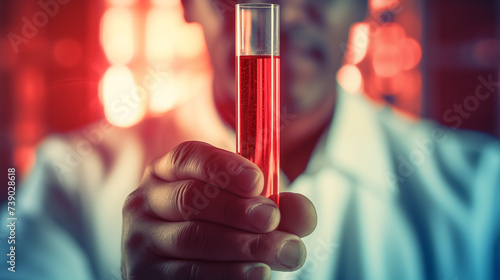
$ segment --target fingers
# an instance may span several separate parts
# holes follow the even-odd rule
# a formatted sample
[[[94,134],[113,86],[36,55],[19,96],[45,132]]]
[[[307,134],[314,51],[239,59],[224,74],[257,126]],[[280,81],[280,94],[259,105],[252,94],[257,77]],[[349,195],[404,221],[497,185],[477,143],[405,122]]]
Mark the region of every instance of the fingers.
[[[279,223],[278,229],[302,237],[309,235],[315,229],[317,222],[317,217],[315,209],[309,199],[300,194],[280,193],[280,207],[278,212],[275,203],[267,198],[260,196],[248,199],[242,198],[204,183],[194,180],[189,180],[172,183],[165,183],[153,178],[146,186],[140,188],[128,197],[124,210],[124,217],[132,213],[137,213],[144,208],[148,215],[168,221],[176,222],[192,220],[211,222],[247,231],[264,233],[276,229],[277,223]]]
[[[122,264],[125,276],[136,275],[140,278],[150,279],[246,279],[270,277],[269,269],[288,271],[295,270],[302,266],[306,257],[306,249],[299,237],[307,235],[315,229],[317,217],[314,208],[309,200],[303,196],[289,193],[282,194],[280,200],[280,208],[270,199],[260,196],[264,184],[263,175],[259,168],[245,158],[200,142],[187,142],[178,146],[171,152],[153,162],[149,167],[140,187],[130,194],[123,208]]]
[[[245,158],[238,155],[212,146],[202,142],[184,142],[176,147],[166,155],[154,161],[149,168],[151,173],[161,179],[169,182],[192,179],[203,181],[241,196],[246,197],[253,197],[260,194],[264,186],[264,178],[260,169],[254,164]]]
[[[148,205],[142,208],[147,209],[154,216],[167,221],[179,221],[198,220],[205,221],[253,232],[268,232],[277,228],[280,220],[280,213],[276,204],[271,200],[262,196],[258,196],[253,198],[242,198],[226,191],[196,180],[188,180],[171,183],[162,183],[158,179],[150,185],[142,189],[145,199],[142,201]]]
[[[127,279],[141,280],[142,279],[170,279],[174,280],[176,279],[183,280],[187,279],[208,280],[214,279],[227,280],[271,280],[271,270],[267,265],[260,263],[228,263],[204,262],[177,260],[170,260],[151,264],[146,263],[131,271]]]
[[[315,208],[311,201],[301,194],[289,193],[281,193],[279,205],[281,215],[281,219],[278,228],[280,230],[294,234],[300,237],[304,237],[312,233],[316,227],[317,223],[317,216]]]
[[[279,231],[274,231],[264,234],[249,233],[204,222],[192,222],[170,223],[154,222],[150,224],[151,238],[145,243],[146,249],[162,257],[169,258],[204,261],[226,262],[256,262],[265,263],[275,270],[289,271],[297,269],[302,266],[306,258],[306,249],[301,240],[295,235]]]

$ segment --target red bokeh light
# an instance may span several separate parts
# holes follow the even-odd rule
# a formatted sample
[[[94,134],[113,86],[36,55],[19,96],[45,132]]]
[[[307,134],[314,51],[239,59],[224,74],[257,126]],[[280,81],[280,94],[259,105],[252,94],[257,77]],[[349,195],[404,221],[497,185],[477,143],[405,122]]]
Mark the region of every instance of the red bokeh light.
[[[391,77],[395,76],[401,72],[403,63],[403,57],[400,49],[398,46],[385,44],[377,46],[374,52],[373,57],[373,67],[376,74],[381,77]]]
[[[405,70],[409,70],[417,66],[420,61],[422,56],[422,52],[420,44],[414,39],[412,38],[404,38],[404,39],[400,41],[400,49],[402,53],[403,62],[402,65],[402,69]]]
[[[67,67],[73,66],[79,62],[81,58],[82,54],[82,49],[79,43],[72,39],[61,39],[55,44],[53,52],[55,60],[61,65]]]
[[[404,29],[400,24],[395,23],[392,23],[382,26],[376,31],[375,30],[374,39],[376,45],[380,44],[384,44],[397,45],[401,39],[402,39],[406,37],[406,33]]]

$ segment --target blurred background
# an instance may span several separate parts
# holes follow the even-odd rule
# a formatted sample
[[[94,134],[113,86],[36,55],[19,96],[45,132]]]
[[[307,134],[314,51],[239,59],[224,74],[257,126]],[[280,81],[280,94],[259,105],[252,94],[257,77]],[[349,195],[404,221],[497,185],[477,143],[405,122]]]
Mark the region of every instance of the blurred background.
[[[35,159],[35,147],[46,135],[74,130],[104,118],[117,126],[126,127],[132,126],[149,117],[165,113],[197,96],[211,81],[211,68],[201,28],[197,24],[184,22],[180,0],[1,0],[0,5],[0,165],[2,171],[13,165],[21,176],[27,174]],[[388,103],[410,118],[429,118],[447,126],[484,132],[500,138],[500,96],[497,84],[500,79],[500,1],[484,0],[369,0],[369,13],[365,21],[352,26],[349,40],[340,46],[345,52],[345,63],[335,78],[348,92],[355,93],[362,91],[375,101]],[[124,89],[135,88],[133,93],[124,95]]]

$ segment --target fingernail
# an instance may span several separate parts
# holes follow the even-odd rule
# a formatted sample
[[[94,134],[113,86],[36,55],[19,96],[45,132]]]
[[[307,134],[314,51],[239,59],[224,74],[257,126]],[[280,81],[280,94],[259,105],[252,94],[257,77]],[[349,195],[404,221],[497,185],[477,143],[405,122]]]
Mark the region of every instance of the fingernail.
[[[238,177],[238,185],[241,190],[246,193],[250,192],[256,187],[260,180],[264,181],[261,175],[257,170],[246,168],[239,172]]]
[[[252,226],[259,230],[264,231],[271,230],[275,229],[278,225],[279,221],[279,212],[277,208],[270,205],[263,204],[259,204],[255,206],[250,210],[250,222]]]
[[[289,240],[284,242],[278,252],[278,262],[282,265],[292,269],[297,267],[301,263],[303,251],[303,246],[299,241],[293,240]]]
[[[256,266],[251,269],[247,274],[247,280],[270,280],[272,275],[270,270],[269,267],[263,265],[261,266]]]

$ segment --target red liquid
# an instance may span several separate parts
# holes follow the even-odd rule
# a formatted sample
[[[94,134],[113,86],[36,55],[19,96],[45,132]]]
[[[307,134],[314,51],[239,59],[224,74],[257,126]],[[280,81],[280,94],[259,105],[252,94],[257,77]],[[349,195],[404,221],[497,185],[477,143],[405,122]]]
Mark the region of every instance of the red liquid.
[[[260,167],[263,172],[265,179],[265,187],[262,195],[270,198],[278,204],[279,184],[279,134],[280,130],[279,125],[279,94],[280,57],[276,56],[239,56],[237,59],[237,118],[236,130],[237,134],[237,153],[250,160]]]

